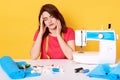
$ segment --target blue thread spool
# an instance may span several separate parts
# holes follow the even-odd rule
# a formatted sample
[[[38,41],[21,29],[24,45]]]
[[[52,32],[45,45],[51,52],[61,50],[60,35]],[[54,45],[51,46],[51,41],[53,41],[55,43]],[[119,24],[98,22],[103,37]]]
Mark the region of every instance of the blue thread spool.
[[[90,72],[89,71],[89,69],[85,69],[81,72],[86,73]]]
[[[59,69],[60,68],[52,68],[52,71],[55,72],[60,72]]]

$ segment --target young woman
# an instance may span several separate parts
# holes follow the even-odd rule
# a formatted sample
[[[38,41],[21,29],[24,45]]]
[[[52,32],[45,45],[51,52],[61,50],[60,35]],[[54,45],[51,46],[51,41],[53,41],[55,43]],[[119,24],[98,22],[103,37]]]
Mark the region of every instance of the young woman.
[[[62,15],[56,7],[52,4],[46,4],[44,5],[43,5],[40,11],[39,18],[39,27],[36,32],[34,36],[34,41],[33,45],[31,49],[31,53],[32,59],[38,59],[36,58],[40,57],[40,59],[72,59],[72,54],[74,50],[75,52],[75,34],[73,29],[69,27],[66,27],[66,24],[64,19]]]

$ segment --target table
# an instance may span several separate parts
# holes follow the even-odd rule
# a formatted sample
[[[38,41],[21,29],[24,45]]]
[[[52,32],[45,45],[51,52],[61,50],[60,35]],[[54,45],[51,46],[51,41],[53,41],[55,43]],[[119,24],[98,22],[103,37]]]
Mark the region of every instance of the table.
[[[24,60],[21,59],[17,60],[14,61],[24,61],[30,64],[32,65],[30,66],[38,65],[47,66],[45,65],[50,65],[55,64],[53,65],[58,65],[62,66],[62,67],[64,71],[65,72],[53,74],[48,73],[47,75],[47,73],[40,75],[42,76],[32,77],[21,79],[18,80],[102,80],[99,78],[91,78],[87,76],[86,77],[87,73],[75,73],[75,69],[74,71],[75,68],[83,67],[83,68],[91,70],[97,66],[97,65],[86,64],[82,64],[74,62],[73,60],[61,59],[55,59],[47,60],[49,59],[35,60]],[[0,80],[11,80],[7,75],[2,69],[0,65]]]

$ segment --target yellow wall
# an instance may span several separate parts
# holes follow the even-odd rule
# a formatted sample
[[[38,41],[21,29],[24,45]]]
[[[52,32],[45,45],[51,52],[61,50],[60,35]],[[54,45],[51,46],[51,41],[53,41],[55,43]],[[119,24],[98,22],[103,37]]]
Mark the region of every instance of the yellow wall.
[[[74,0],[76,1],[72,0],[1,0],[0,3],[0,57],[5,56],[3,55],[8,55],[14,58],[30,58],[29,52],[32,45],[34,33],[38,26],[38,16],[40,8],[43,4],[48,3],[52,3],[57,6],[57,7],[63,15],[65,18],[67,25],[75,29],[80,29],[84,28],[89,30],[91,29],[95,30],[96,29],[101,29],[101,26],[104,25],[104,29],[107,29],[107,24],[110,23],[112,24],[112,29],[114,29],[119,36],[120,34],[120,10],[120,0]],[[117,43],[117,58],[120,58],[120,52],[119,48],[120,44],[120,40],[118,40]],[[95,44],[90,45],[90,43],[87,49],[86,47],[85,50],[90,49],[96,49]]]

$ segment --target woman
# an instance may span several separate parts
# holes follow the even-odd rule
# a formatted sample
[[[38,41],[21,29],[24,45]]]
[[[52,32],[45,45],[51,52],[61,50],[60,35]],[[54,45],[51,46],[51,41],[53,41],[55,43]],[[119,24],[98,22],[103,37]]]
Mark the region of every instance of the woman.
[[[66,25],[65,21],[63,17],[56,7],[52,4],[46,4],[43,6],[42,7],[40,11],[39,18],[39,27],[34,36],[34,41],[33,45],[31,49],[31,53],[32,59],[36,59],[40,56],[41,59],[72,59],[72,54],[74,50],[75,52],[75,37],[74,30],[72,28],[66,27]]]

